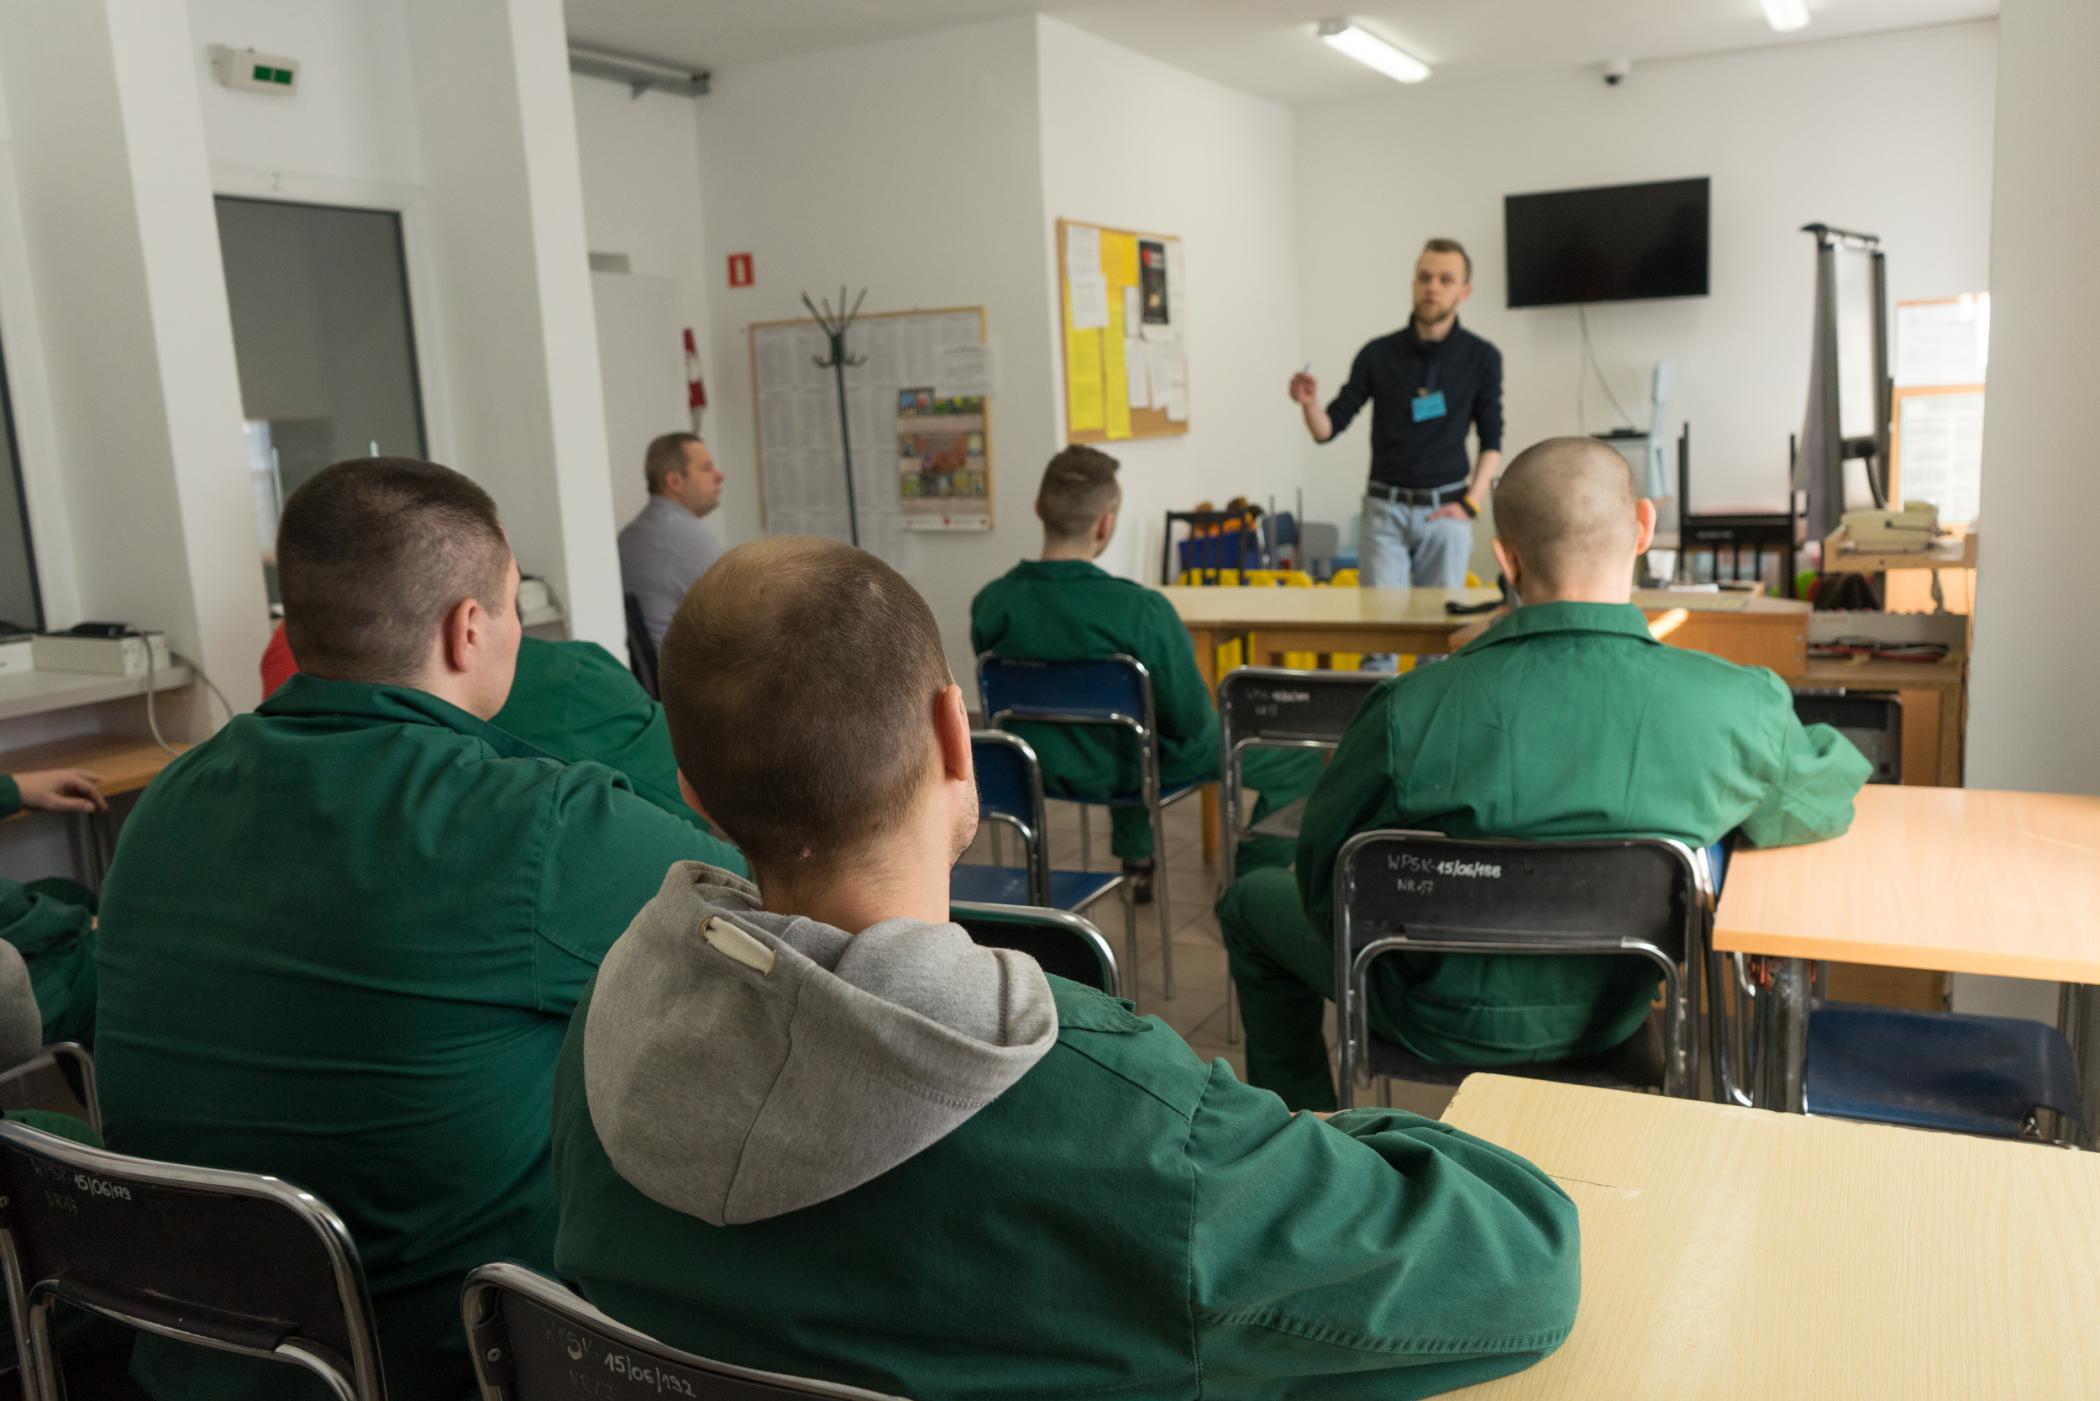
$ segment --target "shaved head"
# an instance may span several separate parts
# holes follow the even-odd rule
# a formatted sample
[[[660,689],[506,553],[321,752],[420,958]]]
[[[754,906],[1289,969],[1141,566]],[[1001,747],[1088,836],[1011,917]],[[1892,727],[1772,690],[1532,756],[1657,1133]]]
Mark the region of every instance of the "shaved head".
[[[1498,476],[1492,500],[1498,542],[1514,552],[1524,582],[1518,588],[1527,597],[1559,596],[1600,580],[1631,579],[1634,557],[1644,545],[1647,532],[1628,463],[1614,448],[1585,436],[1547,439],[1521,452]]]
[[[666,631],[661,651],[660,686],[674,755],[706,812],[745,853],[762,878],[830,877],[904,820],[937,767],[933,721],[935,701],[952,682],[933,614],[923,599],[894,569],[871,554],[825,538],[782,536],[757,539],[725,553],[690,591]]]

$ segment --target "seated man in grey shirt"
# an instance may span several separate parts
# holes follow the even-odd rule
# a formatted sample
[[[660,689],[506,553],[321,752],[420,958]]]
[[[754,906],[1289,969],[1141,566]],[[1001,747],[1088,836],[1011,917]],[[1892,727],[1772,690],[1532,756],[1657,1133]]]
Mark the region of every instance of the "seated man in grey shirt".
[[[720,543],[702,519],[718,507],[724,480],[707,445],[693,433],[679,432],[661,435],[651,442],[645,455],[645,473],[651,495],[647,506],[619,533],[618,548],[624,591],[636,595],[651,647],[660,647],[664,631],[690,588],[724,551]]]

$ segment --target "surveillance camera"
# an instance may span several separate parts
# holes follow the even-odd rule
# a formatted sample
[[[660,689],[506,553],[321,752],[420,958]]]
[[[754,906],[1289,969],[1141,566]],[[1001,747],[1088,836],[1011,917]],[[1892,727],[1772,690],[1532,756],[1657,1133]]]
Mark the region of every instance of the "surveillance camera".
[[[1603,72],[1603,80],[1609,86],[1618,86],[1630,76],[1632,69],[1632,60],[1624,58],[1608,61]]]

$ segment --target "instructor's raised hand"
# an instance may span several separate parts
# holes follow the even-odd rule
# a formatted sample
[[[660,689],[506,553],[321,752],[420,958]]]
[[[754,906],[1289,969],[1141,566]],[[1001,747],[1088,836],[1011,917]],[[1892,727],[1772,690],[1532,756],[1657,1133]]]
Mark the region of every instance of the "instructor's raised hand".
[[[1292,401],[1302,406],[1311,406],[1317,403],[1318,397],[1317,381],[1311,373],[1299,372],[1291,376],[1289,392]]]

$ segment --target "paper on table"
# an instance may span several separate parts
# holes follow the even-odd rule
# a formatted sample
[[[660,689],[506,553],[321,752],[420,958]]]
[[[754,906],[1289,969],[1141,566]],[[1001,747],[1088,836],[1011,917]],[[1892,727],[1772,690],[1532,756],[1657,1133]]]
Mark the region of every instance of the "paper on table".
[[[933,390],[937,398],[954,399],[989,396],[993,391],[993,355],[989,343],[950,343],[940,348]]]
[[[1128,401],[1130,409],[1142,409],[1152,407],[1151,382],[1151,355],[1148,343],[1138,337],[1126,337],[1124,343]]]
[[[1099,277],[1103,274],[1101,230],[1094,226],[1067,224],[1065,228],[1065,261],[1068,280],[1075,282],[1083,277]]]
[[[1066,364],[1068,407],[1068,427],[1071,432],[1100,431],[1105,428],[1101,334],[1099,330],[1083,330],[1067,326],[1066,335]]]
[[[1100,329],[1108,325],[1108,283],[1098,270],[1086,277],[1074,276],[1069,281],[1071,325],[1078,330]]]

